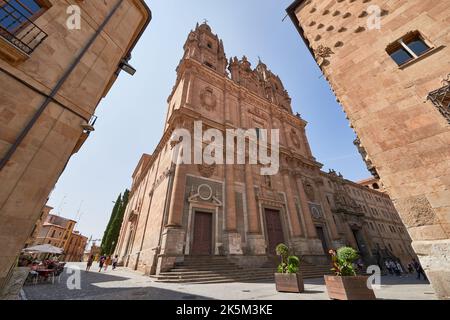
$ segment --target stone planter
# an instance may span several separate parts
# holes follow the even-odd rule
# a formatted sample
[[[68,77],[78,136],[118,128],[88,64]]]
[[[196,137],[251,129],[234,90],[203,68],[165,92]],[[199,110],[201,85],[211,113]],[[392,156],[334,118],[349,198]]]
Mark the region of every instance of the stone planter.
[[[304,286],[303,279],[301,273],[291,274],[275,273],[275,277],[276,289],[279,292],[285,292],[300,293],[304,291]]]
[[[367,287],[367,282],[368,276],[347,276],[343,277],[339,276],[324,276],[329,298],[339,300],[375,300],[376,298],[373,290]]]

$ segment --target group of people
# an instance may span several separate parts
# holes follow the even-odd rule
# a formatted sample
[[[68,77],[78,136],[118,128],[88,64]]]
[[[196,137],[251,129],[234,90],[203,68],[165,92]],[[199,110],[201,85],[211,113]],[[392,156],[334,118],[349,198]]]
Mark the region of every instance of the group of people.
[[[99,271],[97,272],[101,272],[103,268],[105,272],[106,271],[107,271],[109,265],[112,265],[112,270],[115,270],[117,266],[118,260],[118,255],[114,256],[114,258],[113,258],[109,255],[110,256],[101,255],[98,261],[99,265]],[[91,255],[88,259],[87,264],[86,271],[89,271],[95,259],[94,255]]]
[[[396,262],[392,260],[385,260],[385,265],[389,273],[389,274],[394,275],[400,276],[405,273],[401,264],[397,261]],[[408,273],[412,273],[415,271],[417,274],[417,279],[420,279],[422,275],[424,280],[427,280],[425,273],[422,267],[418,261],[414,258],[413,258],[412,262],[408,264],[407,269],[408,267]]]
[[[385,263],[387,269],[389,273],[389,274],[394,275],[394,274],[398,276],[402,275],[404,272],[404,271],[401,264],[397,261],[396,262],[392,260],[386,260]]]

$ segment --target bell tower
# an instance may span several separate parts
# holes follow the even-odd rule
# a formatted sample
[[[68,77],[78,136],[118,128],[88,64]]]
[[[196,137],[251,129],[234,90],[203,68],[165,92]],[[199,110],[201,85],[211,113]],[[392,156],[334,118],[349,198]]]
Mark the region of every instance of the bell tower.
[[[218,38],[218,36],[212,33],[210,26],[205,22],[200,25],[197,23],[195,30],[190,32],[184,46],[185,53],[183,59],[193,59],[221,74],[226,75],[227,58],[226,57],[222,40]]]

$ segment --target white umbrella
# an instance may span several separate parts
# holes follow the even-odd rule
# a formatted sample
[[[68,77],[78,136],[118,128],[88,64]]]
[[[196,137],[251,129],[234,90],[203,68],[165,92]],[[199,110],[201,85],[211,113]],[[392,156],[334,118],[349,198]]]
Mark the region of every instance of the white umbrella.
[[[56,247],[49,244],[44,244],[42,245],[38,245],[30,247],[28,247],[22,250],[23,251],[28,252],[45,253],[58,254],[62,254],[64,249]]]

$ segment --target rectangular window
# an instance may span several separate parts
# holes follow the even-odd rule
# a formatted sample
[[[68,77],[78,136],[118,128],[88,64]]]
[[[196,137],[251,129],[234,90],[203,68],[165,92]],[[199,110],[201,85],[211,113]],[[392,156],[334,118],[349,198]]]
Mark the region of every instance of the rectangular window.
[[[399,67],[409,62],[418,58],[428,52],[431,48],[426,42],[422,36],[418,31],[414,31],[409,33],[400,39],[389,45],[386,50],[391,57],[397,64]]]

